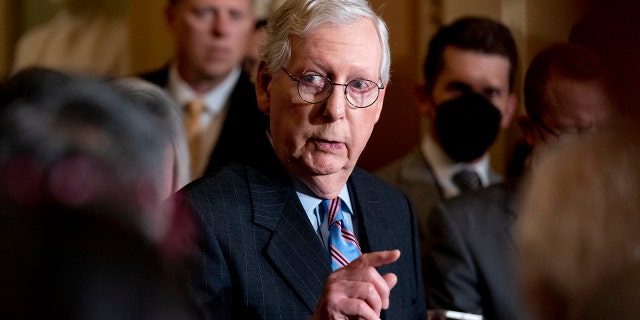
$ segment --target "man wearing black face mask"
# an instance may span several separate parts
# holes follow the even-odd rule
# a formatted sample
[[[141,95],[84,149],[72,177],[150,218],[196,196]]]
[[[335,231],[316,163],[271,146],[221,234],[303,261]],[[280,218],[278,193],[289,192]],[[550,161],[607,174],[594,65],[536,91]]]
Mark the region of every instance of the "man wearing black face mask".
[[[430,41],[423,71],[425,84],[416,89],[419,102],[419,112],[428,122],[429,127],[426,131],[419,146],[405,156],[377,172],[386,181],[402,190],[410,198],[416,213],[422,243],[426,236],[424,232],[429,211],[439,202],[453,197],[468,189],[487,186],[501,181],[501,177],[490,168],[488,150],[500,129],[509,126],[516,108],[516,99],[513,91],[518,60],[516,46],[510,31],[503,25],[495,21],[483,18],[467,17],[441,28]]]
[[[460,97],[444,102],[437,107],[436,119],[434,125],[435,135],[443,150],[448,156],[458,162],[470,163],[483,156],[495,140],[499,132],[501,119],[501,112],[483,96],[475,93],[468,93]],[[459,189],[464,189],[464,185],[458,184]],[[452,182],[456,183],[455,174]]]
[[[486,18],[467,17],[441,28],[432,38],[424,65],[425,84],[416,89],[419,102],[419,112],[428,122],[429,127],[421,140],[421,144],[404,157],[377,172],[382,178],[404,191],[412,201],[420,224],[436,203],[455,196],[468,189],[487,186],[501,181],[501,177],[491,169],[487,150],[492,144],[498,131],[509,126],[516,108],[516,98],[513,91],[517,66],[517,50],[511,33],[504,25]],[[449,103],[453,100],[471,94],[484,97],[488,102],[472,102]],[[471,185],[463,183],[471,180]]]
[[[421,248],[425,277],[427,300],[430,308],[447,309],[482,315],[486,319],[497,320],[528,319],[517,285],[517,269],[513,261],[518,258],[511,229],[520,218],[518,212],[521,182],[517,178],[512,180],[473,192],[467,192],[453,199],[442,202],[430,213]],[[570,44],[557,44],[547,48],[536,55],[529,66],[525,79],[524,92],[526,114],[517,118],[524,137],[532,152],[525,168],[536,167],[541,156],[547,149],[577,138],[583,133],[594,130],[606,124],[615,115],[604,79],[604,67],[593,53],[582,47]],[[547,289],[534,286],[529,288],[538,300],[544,300],[539,293]],[[563,314],[554,309],[553,314],[564,320]]]

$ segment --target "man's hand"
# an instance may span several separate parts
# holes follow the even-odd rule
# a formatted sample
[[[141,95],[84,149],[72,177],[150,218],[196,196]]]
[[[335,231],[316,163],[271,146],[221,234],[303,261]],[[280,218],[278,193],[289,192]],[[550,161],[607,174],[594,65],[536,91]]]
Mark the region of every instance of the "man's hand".
[[[322,297],[311,319],[365,319],[370,320],[379,319],[381,310],[389,308],[389,298],[390,292],[397,282],[397,276],[392,273],[380,275],[374,267],[392,263],[398,260],[400,256],[400,250],[373,252],[364,254],[346,266],[335,271],[328,277]]]

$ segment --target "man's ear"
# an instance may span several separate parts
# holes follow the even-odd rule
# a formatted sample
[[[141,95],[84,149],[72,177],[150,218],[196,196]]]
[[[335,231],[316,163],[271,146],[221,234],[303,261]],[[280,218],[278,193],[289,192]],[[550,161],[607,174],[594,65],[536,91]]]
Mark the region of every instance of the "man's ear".
[[[261,61],[259,64],[256,77],[256,82],[255,87],[258,105],[260,111],[264,113],[265,115],[269,115],[270,111],[270,88],[271,82],[273,78],[269,73],[265,61]]]
[[[415,85],[414,91],[414,95],[417,102],[416,107],[417,105],[417,110],[419,115],[426,118],[431,119],[435,118],[435,108],[433,100],[428,92],[428,86],[425,84]]]
[[[517,98],[515,94],[511,93],[508,98],[508,101],[506,105],[506,109],[503,111],[501,121],[501,128],[505,128],[509,127],[513,118],[516,113],[517,105]]]
[[[165,21],[166,25],[173,29],[174,27],[176,16],[176,11],[177,9],[175,4],[168,3],[165,7],[164,10]]]
[[[522,132],[525,142],[530,146],[534,146],[536,139],[536,132],[535,125],[529,116],[524,114],[518,116],[516,120],[517,124]]]

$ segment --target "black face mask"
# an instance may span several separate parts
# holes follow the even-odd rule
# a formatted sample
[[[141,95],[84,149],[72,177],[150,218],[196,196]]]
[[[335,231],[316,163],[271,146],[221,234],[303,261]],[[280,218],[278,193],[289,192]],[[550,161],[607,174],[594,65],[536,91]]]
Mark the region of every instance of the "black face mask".
[[[500,127],[501,115],[500,111],[481,95],[475,94],[468,94],[461,97],[445,102],[438,106],[436,110],[435,131],[438,139],[444,151],[456,162],[469,162],[479,158],[484,154],[495,140],[498,134]]]

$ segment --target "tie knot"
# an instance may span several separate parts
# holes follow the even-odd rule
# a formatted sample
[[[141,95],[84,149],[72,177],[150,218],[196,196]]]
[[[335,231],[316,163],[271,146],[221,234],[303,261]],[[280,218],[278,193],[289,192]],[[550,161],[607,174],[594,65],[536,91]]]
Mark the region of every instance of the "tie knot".
[[[184,109],[186,113],[193,116],[200,115],[203,111],[205,106],[203,101],[200,99],[194,99],[185,104]]]
[[[455,174],[452,178],[452,180],[456,186],[460,189],[461,192],[478,189],[482,186],[481,181],[479,175],[475,171],[466,169],[462,169]]]
[[[328,215],[327,220],[328,224],[330,225],[338,221],[343,220],[342,212],[340,209],[341,205],[341,201],[339,197],[335,198],[330,200],[323,200],[321,204],[322,211],[321,211],[323,220],[324,219],[324,215]]]

